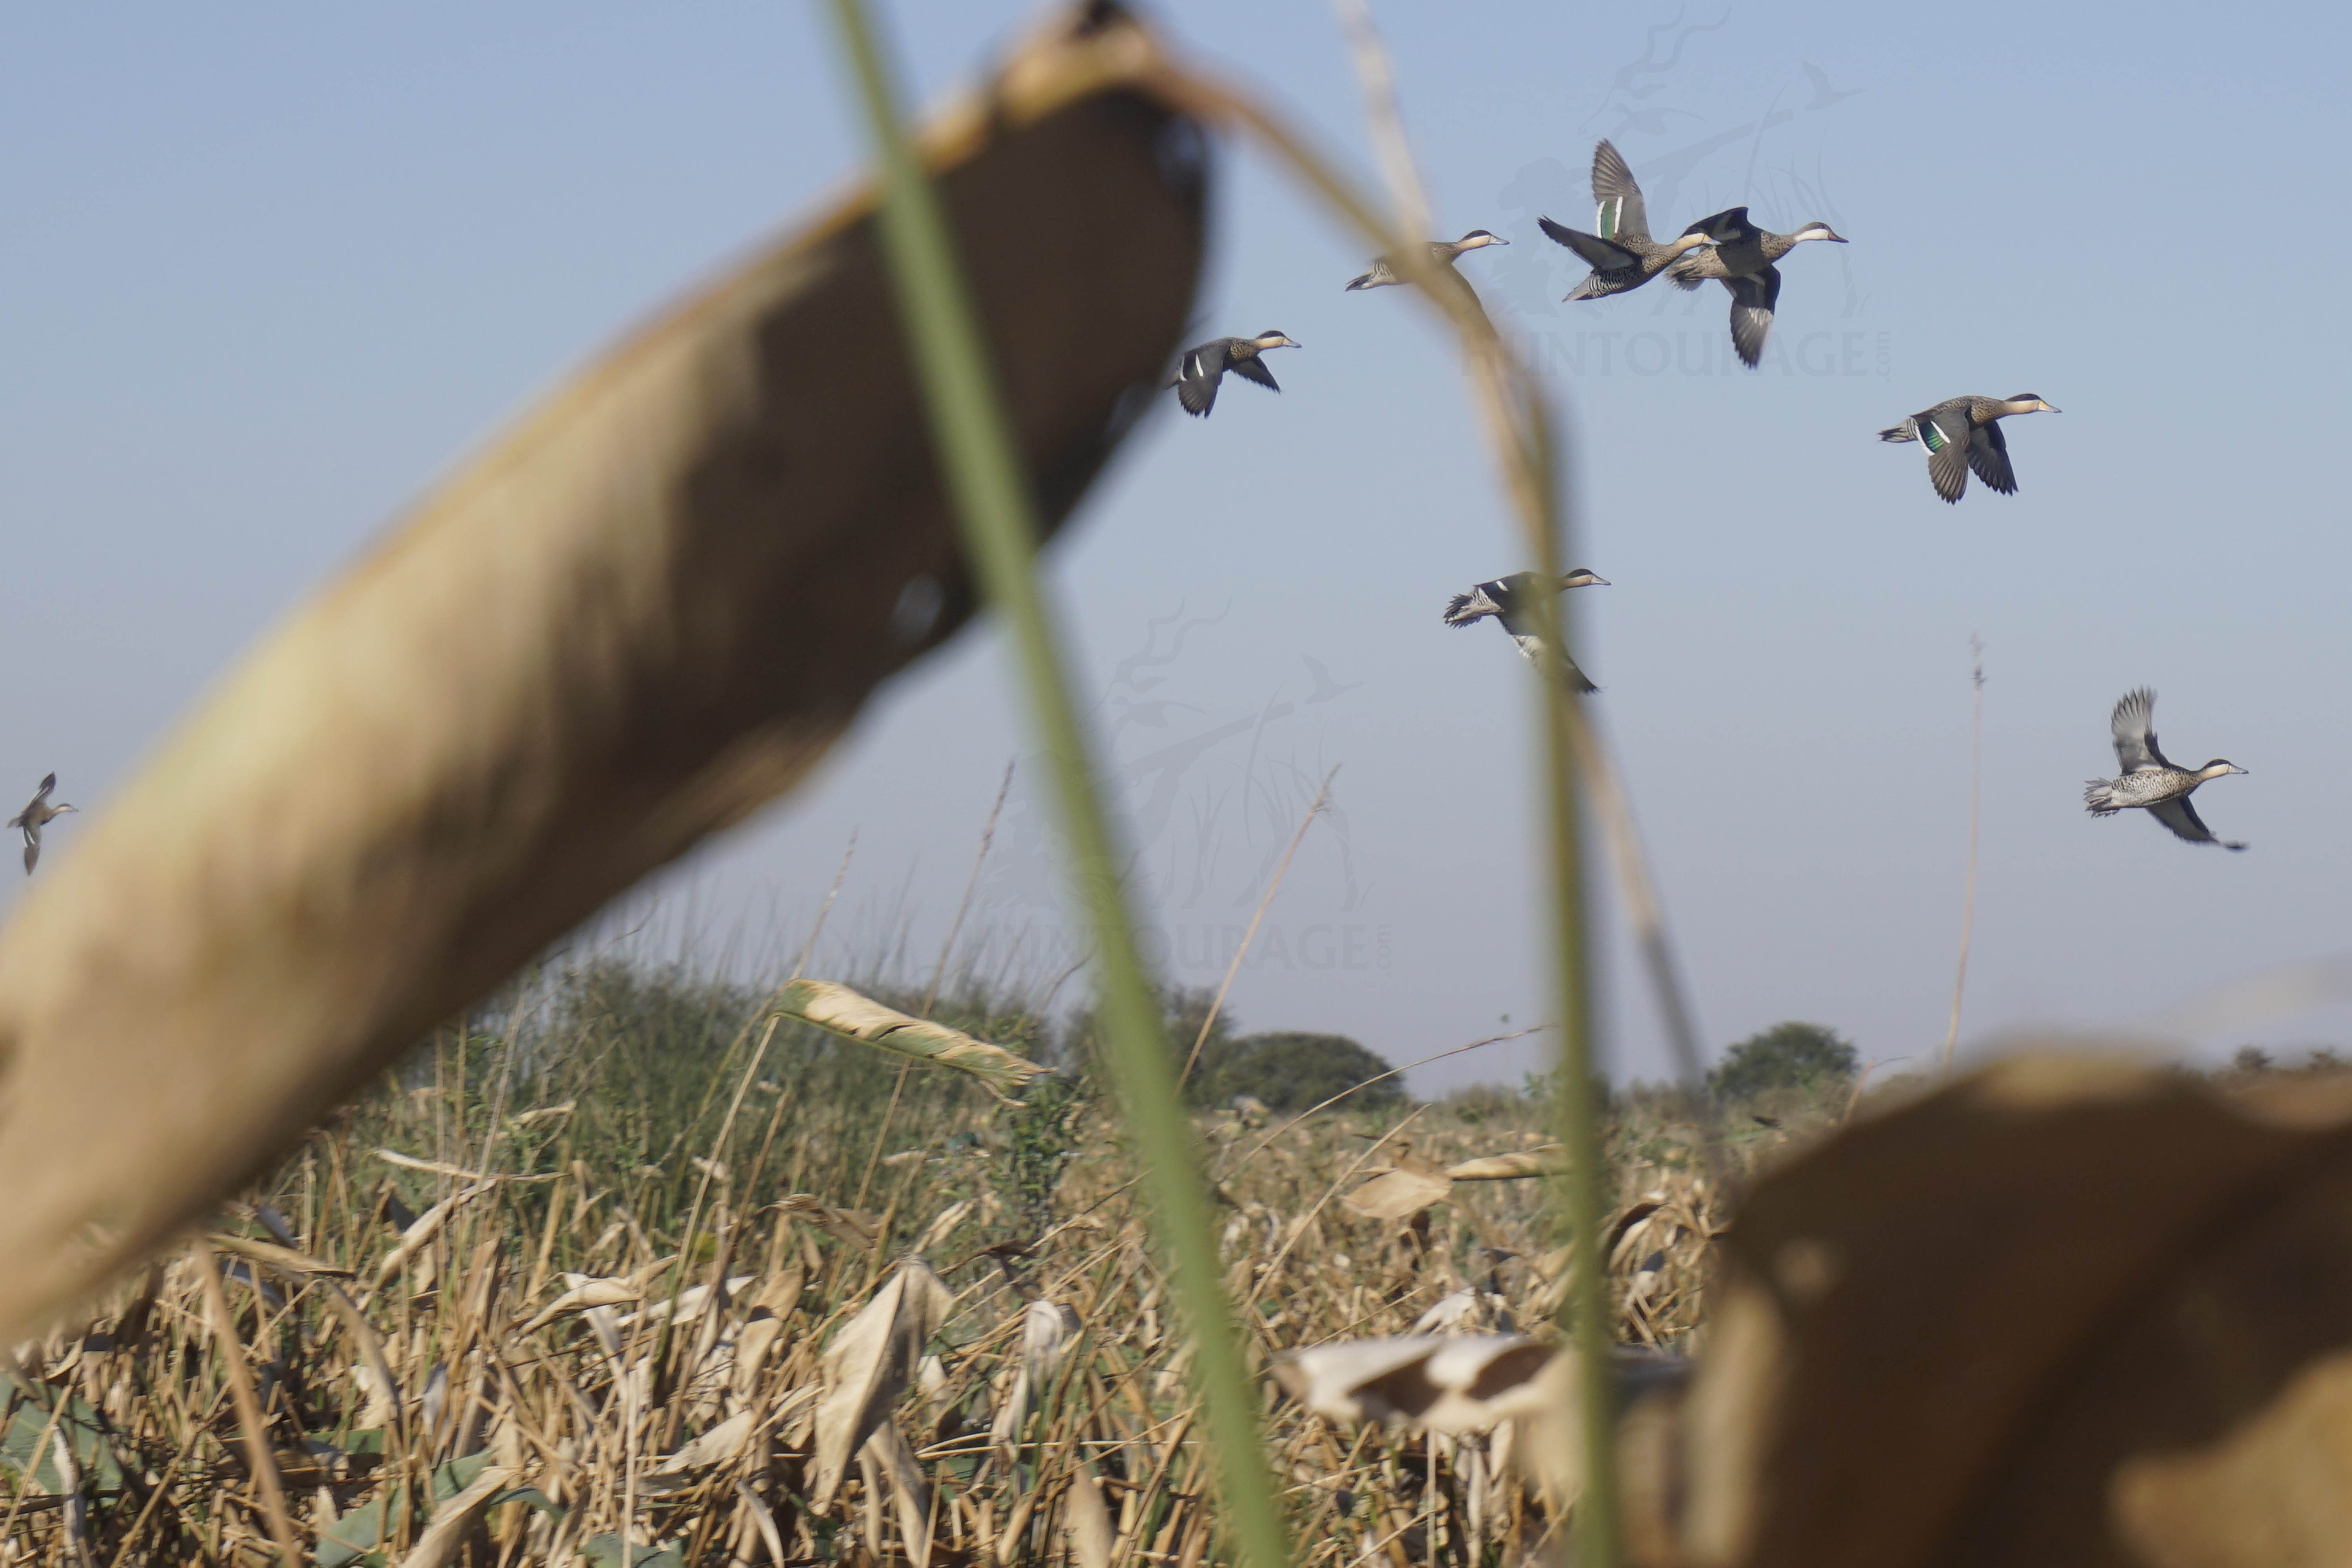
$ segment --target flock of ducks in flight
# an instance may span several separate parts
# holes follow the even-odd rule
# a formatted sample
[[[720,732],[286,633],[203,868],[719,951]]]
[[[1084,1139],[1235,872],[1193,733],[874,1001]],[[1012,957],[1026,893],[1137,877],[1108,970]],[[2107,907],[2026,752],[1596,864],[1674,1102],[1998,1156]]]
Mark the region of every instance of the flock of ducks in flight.
[[[1702,218],[1664,244],[1652,237],[1642,191],[1614,144],[1604,139],[1595,148],[1591,174],[1596,232],[1579,231],[1545,217],[1538,220],[1544,235],[1575,253],[1591,270],[1565,298],[1574,302],[1631,292],[1663,274],[1683,290],[1717,280],[1730,295],[1729,329],[1735,353],[1750,368],[1759,366],[1782,287],[1778,263],[1806,241],[1848,243],[1825,222],[1808,222],[1787,235],[1759,228],[1741,205]],[[2127,694],[2115,708],[2110,723],[2122,774],[2089,783],[2084,803],[2095,816],[2142,808],[2182,839],[2242,850],[2244,844],[2217,839],[2199,816],[2189,796],[2210,779],[2248,771],[2219,758],[2191,771],[2167,761],[2150,727],[2154,694],[2143,688]],[[1998,494],[2015,494],[2017,482],[2000,421],[2014,415],[2060,411],[2038,395],[2025,392],[2005,399],[1973,395],[1948,398],[1878,433],[1885,443],[1919,443],[1927,453],[1928,479],[1943,501],[1958,503],[1971,474]],[[1276,329],[1252,336],[1216,338],[1186,351],[1171,383],[1185,413],[1204,417],[1213,410],[1223,377],[1229,372],[1277,393],[1282,389],[1263,359],[1271,350],[1303,347]],[[1525,572],[1481,583],[1450,599],[1441,618],[1458,629],[1493,617],[1529,660],[1540,664],[1546,651],[1531,620],[1531,605],[1547,585],[1538,574]],[[21,831],[27,876],[38,861],[44,826],[77,807],[49,801],[58,781],[52,772],[8,826]],[[1431,259],[1448,269],[1471,251],[1509,244],[1489,231],[1475,228],[1456,240],[1429,242]],[[1344,285],[1348,292],[1406,282],[1386,256]],[[1607,580],[1582,567],[1561,576],[1553,591],[1607,584]],[[1584,692],[1598,689],[1564,652],[1571,680]]]
[[[1541,232],[1584,261],[1591,272],[1565,298],[1569,302],[1603,299],[1637,289],[1662,274],[1686,291],[1714,279],[1729,293],[1729,331],[1734,351],[1745,366],[1759,367],[1782,287],[1778,263],[1805,242],[1849,243],[1826,222],[1811,221],[1785,235],[1760,228],[1741,205],[1699,219],[1666,243],[1653,237],[1642,192],[1628,165],[1610,140],[1595,147],[1591,177],[1597,215],[1591,234],[1540,216]],[[2212,778],[2248,771],[2219,758],[2191,771],[2166,760],[2150,728],[2154,693],[2142,688],[2125,696],[2110,717],[2120,776],[2089,782],[2084,803],[2095,816],[2142,808],[2181,839],[2242,851],[2245,844],[2218,839],[2199,816],[2189,796]],[[2036,393],[2001,398],[1970,395],[1948,398],[1877,433],[1884,443],[1921,445],[1931,486],[1944,502],[1958,503],[1971,476],[1998,494],[2013,495],[2019,488],[2000,421],[2013,416],[2061,411]],[[1457,629],[1494,617],[1529,661],[1540,663],[1547,652],[1532,624],[1531,607],[1540,593],[1608,584],[1581,567],[1549,584],[1537,574],[1524,572],[1482,583],[1449,600],[1441,618]],[[1250,337],[1216,338],[1185,352],[1171,384],[1188,415],[1207,416],[1228,371],[1278,393],[1281,389],[1263,359],[1271,350],[1303,346],[1276,329]],[[1475,250],[1510,243],[1485,229],[1474,229],[1454,241],[1429,241],[1428,255],[1444,269]],[[1355,292],[1404,282],[1390,257],[1381,257],[1344,286]],[[1563,651],[1570,679],[1582,692],[1598,689]]]

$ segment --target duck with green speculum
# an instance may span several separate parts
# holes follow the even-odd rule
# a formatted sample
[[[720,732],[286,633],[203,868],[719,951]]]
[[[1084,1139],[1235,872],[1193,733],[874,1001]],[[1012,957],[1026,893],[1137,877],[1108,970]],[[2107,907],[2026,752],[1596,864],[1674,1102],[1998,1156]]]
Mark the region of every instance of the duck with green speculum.
[[[1878,433],[1882,441],[1891,443],[1920,441],[1927,452],[1927,474],[1937,495],[1948,503],[1956,503],[1965,491],[1971,468],[1987,487],[2001,494],[2014,494],[2018,487],[2006,443],[1998,421],[2007,416],[2038,412],[2062,412],[2038,395],[2027,392],[2004,400],[1974,395],[1951,398]]]
[[[1591,184],[1596,204],[1596,232],[1589,235],[1540,216],[1538,222],[1547,237],[1574,252],[1592,271],[1564,298],[1570,301],[1601,298],[1639,288],[1693,249],[1718,243],[1709,234],[1690,231],[1664,245],[1651,237],[1643,197],[1627,164],[1611,142],[1603,139],[1594,149]]]
[[[1433,241],[1427,243],[1427,251],[1433,262],[1450,268],[1460,256],[1476,248],[1507,246],[1509,242],[1484,229],[1474,229],[1454,242]],[[1348,282],[1344,290],[1351,291],[1401,284],[1410,280],[1395,269],[1391,257],[1383,256],[1375,259],[1369,269]]]
[[[1447,626],[1462,629],[1490,616],[1497,619],[1523,655],[1532,663],[1541,664],[1546,646],[1539,634],[1533,608],[1548,582],[1539,573],[1523,572],[1476,584],[1467,593],[1454,595],[1441,616]],[[1564,574],[1553,586],[1553,592],[1585,586],[1610,585],[1607,580],[1581,567]],[[1566,658],[1568,673],[1579,690],[1589,693],[1598,689],[1570,657]]]
[[[2092,815],[2107,817],[2126,809],[2143,808],[2179,838],[2195,843],[2217,843],[2232,851],[2243,851],[2245,843],[2218,840],[2200,817],[2189,797],[2200,784],[2218,777],[2249,773],[2224,759],[2215,759],[2192,771],[2170,763],[2161,752],[2152,727],[2153,691],[2143,687],[2125,695],[2110,715],[2113,742],[2122,770],[2120,777],[2088,781],[2084,798]]]
[[[1685,230],[1685,237],[1705,236],[1716,243],[1678,259],[1667,270],[1678,289],[1690,289],[1709,279],[1719,280],[1731,295],[1729,327],[1735,351],[1744,364],[1757,368],[1775,312],[1782,281],[1775,263],[1806,241],[1848,242],[1826,223],[1815,220],[1787,235],[1761,229],[1748,219],[1748,209],[1741,205],[1702,219]]]
[[[1180,362],[1176,376],[1168,384],[1178,391],[1180,404],[1189,415],[1205,417],[1213,407],[1223,374],[1228,371],[1278,393],[1282,390],[1261,357],[1264,353],[1277,348],[1298,348],[1303,346],[1278,331],[1270,329],[1252,338],[1229,337],[1213,340],[1187,350]]]

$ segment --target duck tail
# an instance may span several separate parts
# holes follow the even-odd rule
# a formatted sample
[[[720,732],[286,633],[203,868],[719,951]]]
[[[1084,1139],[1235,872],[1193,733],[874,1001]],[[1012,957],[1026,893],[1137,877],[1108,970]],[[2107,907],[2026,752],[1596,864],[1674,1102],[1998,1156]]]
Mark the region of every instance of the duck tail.
[[[1468,593],[1454,595],[1448,602],[1443,615],[1444,623],[1459,629],[1472,625],[1485,615],[1484,611],[1470,613],[1474,595]]]
[[[1374,274],[1368,272],[1353,279],[1345,285],[1345,291],[1356,291],[1366,288],[1371,283]]]
[[[2114,800],[2113,786],[2116,781],[2104,779],[2086,781],[2084,798],[2086,809],[2093,815],[2102,816],[2117,814],[2124,807]]]
[[[1881,441],[1890,443],[1904,443],[1917,440],[1917,434],[1916,418],[1908,417],[1896,426],[1883,429],[1877,433]]]

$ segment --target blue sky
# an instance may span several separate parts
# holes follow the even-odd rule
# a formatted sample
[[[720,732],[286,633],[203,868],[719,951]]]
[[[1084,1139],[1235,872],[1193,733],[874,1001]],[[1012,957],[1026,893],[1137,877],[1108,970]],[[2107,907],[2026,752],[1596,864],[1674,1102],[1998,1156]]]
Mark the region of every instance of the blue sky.
[[[1711,1043],[1794,1016],[1831,1023],[1888,1062],[1933,1053],[1948,1007],[1966,830],[1969,636],[1986,642],[1984,850],[1966,1041],[2128,1025],[2257,970],[2352,949],[2342,808],[2347,555],[2332,407],[2348,307],[2320,267],[2347,248],[2340,17],[2296,6],[2239,27],[2184,7],[2103,15],[1990,3],[1968,13],[1690,1],[1680,6],[1380,7],[1440,228],[1510,237],[1462,268],[1552,381],[1571,424],[1581,559],[1617,584],[1580,595],[1580,649],[1627,766]],[[861,156],[815,6],[569,4],[331,12],[307,6],[52,8],[13,17],[0,58],[0,482],[14,567],[0,584],[0,778],[59,770],[67,797],[95,806],[237,651],[568,368],[848,178]],[[1100,487],[1054,562],[1175,978],[1212,983],[1297,810],[1332,766],[1339,811],[1309,837],[1234,1003],[1245,1026],[1340,1029],[1402,1062],[1545,1014],[1526,673],[1500,635],[1438,626],[1447,595],[1523,563],[1445,342],[1403,289],[1345,295],[1360,250],[1246,149],[1224,149],[1201,336],[1279,327],[1308,346],[1276,361],[1285,395],[1234,384],[1206,423],[1161,409]],[[1005,762],[1025,749],[996,639],[982,627],[898,684],[809,788],[660,880],[605,926],[756,963],[794,948],[854,827],[860,846],[825,952],[837,968],[894,943],[928,968]],[[1763,369],[1729,363],[1720,291],[1559,304],[1581,269],[1535,229],[1539,212],[1581,225],[1591,142],[1608,133],[1637,169],[1660,232],[1741,201],[1769,227],[1825,217],[1853,242],[1795,254]],[[1360,155],[1360,106],[1329,10],[1295,1],[1169,6],[1171,31],[1268,87],[1330,145]],[[2080,782],[2111,768],[2106,710],[2145,682],[2176,760],[2227,755],[2252,771],[2200,797],[2240,857],[2177,843],[2148,821],[2087,819]],[[2021,495],[1936,501],[1916,447],[1883,447],[1872,433],[1945,395],[2030,390],[2067,410],[2014,422]],[[972,925],[1002,964],[1054,972],[1050,830],[1020,785]],[[898,4],[887,14],[921,92],[965,80],[1025,14],[1009,5]],[[1613,944],[1603,1004],[1619,1071],[1661,1070],[1652,1010]],[[2341,1006],[2209,1027],[2189,1047],[2345,1039]],[[1421,1086],[1517,1075],[1538,1048],[1525,1042],[1446,1063]]]

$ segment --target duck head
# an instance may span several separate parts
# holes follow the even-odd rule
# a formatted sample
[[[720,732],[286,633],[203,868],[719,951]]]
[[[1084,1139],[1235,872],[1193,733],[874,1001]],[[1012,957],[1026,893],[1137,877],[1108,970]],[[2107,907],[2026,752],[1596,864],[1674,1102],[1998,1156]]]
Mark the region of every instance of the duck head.
[[[1838,243],[1849,243],[1844,237],[1837,234],[1828,224],[1816,220],[1803,226],[1790,237],[1795,241],[1819,240]]]
[[[2213,759],[2197,772],[2200,781],[2233,774],[2244,774],[2250,772],[2223,759]]]
[[[1454,248],[1459,252],[1480,247],[1507,246],[1509,242],[1484,229],[1474,229],[1454,243]]]
[[[1564,589],[1598,585],[1612,585],[1608,580],[1587,569],[1578,568],[1568,573],[1561,579],[1560,586]]]
[[[1290,339],[1279,330],[1269,329],[1263,331],[1253,340],[1256,347],[1262,350],[1284,347],[1302,348],[1303,344]]]
[[[2028,393],[2014,395],[2007,400],[2009,412],[2015,414],[2037,412],[2047,412],[2057,413],[2062,411],[2036,394]]]

